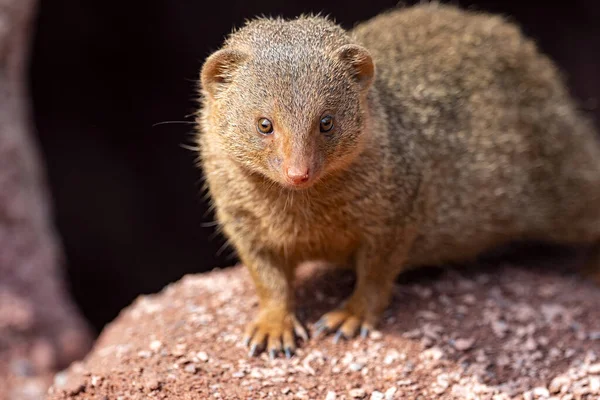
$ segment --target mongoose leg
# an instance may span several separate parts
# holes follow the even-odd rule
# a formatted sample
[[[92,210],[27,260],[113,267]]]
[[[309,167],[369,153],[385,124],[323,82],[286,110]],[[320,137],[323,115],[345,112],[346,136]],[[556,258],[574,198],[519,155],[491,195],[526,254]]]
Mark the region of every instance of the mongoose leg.
[[[266,347],[271,358],[275,358],[278,353],[283,352],[288,359],[296,350],[296,336],[307,341],[308,335],[305,329],[296,317],[294,311],[293,268],[287,267],[274,257],[252,254],[241,257],[251,274],[259,299],[259,311],[257,316],[246,328],[244,341],[250,348],[249,356],[254,356],[261,352]]]
[[[363,251],[359,253],[356,265],[357,283],[352,295],[337,309],[327,313],[316,323],[317,335],[338,330],[333,341],[338,342],[340,338],[352,338],[360,331],[361,337],[366,337],[376,326],[382,314],[388,306],[396,276],[400,271],[402,264],[397,262],[397,260],[384,257],[375,251]]]

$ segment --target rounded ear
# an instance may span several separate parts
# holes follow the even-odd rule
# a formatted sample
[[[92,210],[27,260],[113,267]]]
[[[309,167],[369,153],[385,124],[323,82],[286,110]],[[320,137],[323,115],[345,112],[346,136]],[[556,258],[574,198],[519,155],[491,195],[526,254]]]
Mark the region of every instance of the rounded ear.
[[[210,96],[214,97],[228,85],[231,81],[233,76],[233,72],[241,65],[243,61],[247,59],[247,55],[239,50],[227,49],[223,49],[215,52],[208,57],[204,63],[201,70],[201,86]]]
[[[339,47],[334,54],[342,61],[350,65],[352,69],[354,79],[355,79],[363,91],[368,89],[373,81],[375,70],[375,66],[372,58],[368,50],[361,46],[353,44],[350,44]]]

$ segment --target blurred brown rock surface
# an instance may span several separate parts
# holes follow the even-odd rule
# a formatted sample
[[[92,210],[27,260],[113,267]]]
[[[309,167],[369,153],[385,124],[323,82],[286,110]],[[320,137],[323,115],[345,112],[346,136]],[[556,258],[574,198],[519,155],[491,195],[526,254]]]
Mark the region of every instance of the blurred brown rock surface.
[[[43,398],[53,372],[85,354],[90,344],[90,333],[68,295],[63,280],[61,250],[57,235],[52,226],[49,196],[46,190],[42,163],[33,137],[25,79],[35,5],[34,0],[0,0],[0,399],[39,399]]]

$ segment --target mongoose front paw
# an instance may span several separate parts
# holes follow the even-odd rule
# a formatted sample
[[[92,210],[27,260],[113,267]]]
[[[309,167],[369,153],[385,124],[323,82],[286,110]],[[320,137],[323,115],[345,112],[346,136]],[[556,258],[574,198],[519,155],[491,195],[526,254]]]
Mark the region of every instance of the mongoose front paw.
[[[261,311],[254,321],[247,326],[245,334],[245,344],[250,347],[249,356],[253,357],[259,354],[266,347],[269,353],[270,358],[273,359],[280,353],[284,353],[289,360],[296,350],[296,337],[308,342],[308,334],[306,330],[293,313],[284,309],[278,308],[266,308]]]
[[[350,300],[345,306],[327,313],[317,322],[315,326],[317,330],[315,335],[319,336],[323,334],[330,333],[337,329],[337,331],[333,339],[335,344],[342,338],[351,339],[360,331],[361,337],[366,338],[370,332],[374,329],[377,319],[376,315],[367,311],[361,306]]]

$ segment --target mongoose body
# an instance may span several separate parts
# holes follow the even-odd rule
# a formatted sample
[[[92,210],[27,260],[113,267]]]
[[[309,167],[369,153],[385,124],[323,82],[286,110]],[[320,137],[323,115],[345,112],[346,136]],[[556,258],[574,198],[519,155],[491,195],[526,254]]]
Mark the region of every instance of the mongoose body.
[[[325,315],[317,324],[319,331],[337,331],[336,339],[372,329],[387,306],[395,277],[409,267],[471,260],[486,250],[517,240],[535,240],[597,247],[600,242],[600,143],[592,126],[578,110],[556,66],[514,25],[497,16],[436,4],[425,4],[386,12],[347,31],[325,17],[303,16],[293,20],[258,18],[231,34],[221,48],[207,59],[201,71],[202,104],[198,117],[200,158],[219,224],[254,279],[260,302],[260,313],[245,331],[252,355],[265,346],[273,356],[282,349],[289,356],[295,348],[295,338],[308,336],[296,317],[293,287],[294,268],[303,261],[322,260],[356,269],[357,283],[353,295],[339,308]],[[599,264],[598,250],[590,265]]]

